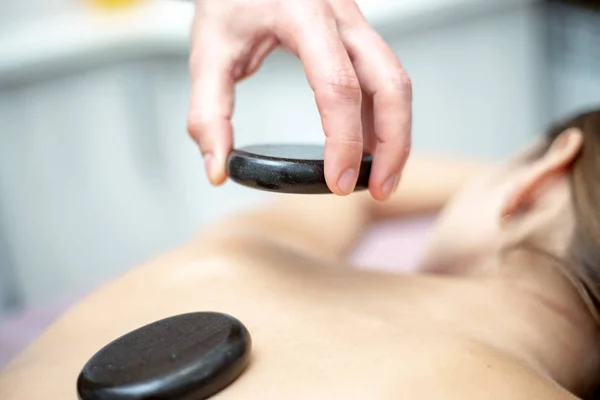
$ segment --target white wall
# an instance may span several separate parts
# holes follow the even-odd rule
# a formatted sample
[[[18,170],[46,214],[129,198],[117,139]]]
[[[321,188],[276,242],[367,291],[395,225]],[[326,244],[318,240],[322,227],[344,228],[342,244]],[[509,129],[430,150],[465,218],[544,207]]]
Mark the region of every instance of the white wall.
[[[33,19],[59,12],[78,3],[81,3],[89,0],[2,0],[0,7],[0,26],[7,24],[17,24],[21,21],[24,21]]]
[[[597,108],[600,104],[600,56],[597,50],[600,37],[600,12],[591,13],[585,9],[556,5],[552,8],[553,12],[552,18],[553,22],[552,27],[549,31],[549,38],[555,42],[554,50],[549,57],[552,66],[550,83],[554,93],[559,94],[549,99],[548,103],[555,118],[563,118],[586,109]]]
[[[27,304],[38,304],[75,288],[87,288],[187,239],[209,221],[264,198],[265,194],[229,184],[217,189],[209,187],[203,174],[200,154],[184,131],[189,87],[185,53],[180,55],[117,64],[0,91],[0,202],[7,247]],[[540,83],[539,45],[536,14],[526,7],[514,11],[406,32],[391,30],[386,36],[413,77],[415,117],[414,130],[415,152],[429,151],[500,158],[527,141],[541,128],[538,96]],[[258,75],[239,86],[235,122],[237,144],[265,141],[323,141],[318,115],[299,63],[290,57],[280,54],[269,59]]]

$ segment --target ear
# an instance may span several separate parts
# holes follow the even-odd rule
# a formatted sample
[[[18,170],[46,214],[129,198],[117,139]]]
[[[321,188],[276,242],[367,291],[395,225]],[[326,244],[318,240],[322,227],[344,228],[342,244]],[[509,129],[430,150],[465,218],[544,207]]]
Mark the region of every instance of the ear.
[[[583,133],[578,128],[569,128],[559,135],[541,158],[534,162],[518,181],[506,200],[502,210],[502,215],[505,220],[519,211],[532,205],[541,194],[539,189],[547,182],[551,179],[565,173],[575,160],[580,152],[583,145]]]

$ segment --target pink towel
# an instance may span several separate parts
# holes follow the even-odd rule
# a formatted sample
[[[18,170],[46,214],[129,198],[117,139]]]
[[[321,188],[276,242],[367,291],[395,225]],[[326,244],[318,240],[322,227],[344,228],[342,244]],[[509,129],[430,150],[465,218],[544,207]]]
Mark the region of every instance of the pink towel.
[[[369,230],[350,256],[350,260],[360,268],[381,270],[400,273],[407,273],[414,272],[420,262],[422,253],[434,221],[433,216],[422,216],[393,221],[387,221],[379,224]]]
[[[0,369],[34,340],[57,318],[67,309],[78,300],[82,296],[69,296],[69,297],[45,304],[41,306],[29,308],[16,314],[10,316],[0,322]]]

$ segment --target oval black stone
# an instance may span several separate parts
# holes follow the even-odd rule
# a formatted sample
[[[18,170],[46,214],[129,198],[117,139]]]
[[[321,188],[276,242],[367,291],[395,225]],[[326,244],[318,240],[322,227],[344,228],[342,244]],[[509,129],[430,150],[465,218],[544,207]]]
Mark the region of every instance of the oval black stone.
[[[77,380],[77,389],[80,400],[120,400],[141,399],[199,400],[206,399],[222,390],[234,381],[243,371],[249,363],[251,347],[251,337],[245,326],[232,316],[214,312],[199,312],[180,315],[160,320],[137,329],[118,338],[101,349],[86,363]]]
[[[239,184],[256,189],[282,193],[305,194],[324,194],[331,193],[326,183],[324,173],[324,146],[305,144],[271,144],[269,145],[252,145],[233,150],[229,155],[227,164],[228,174],[233,181]],[[365,153],[362,160],[355,191],[367,190],[372,164],[372,156]]]

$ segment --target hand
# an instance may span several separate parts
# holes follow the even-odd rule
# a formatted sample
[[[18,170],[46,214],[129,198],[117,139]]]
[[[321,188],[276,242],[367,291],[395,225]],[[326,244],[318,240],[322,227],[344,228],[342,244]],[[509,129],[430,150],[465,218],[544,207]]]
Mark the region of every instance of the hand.
[[[301,60],[310,85],[314,92],[326,137],[325,166],[326,181],[331,191],[339,195],[346,195],[354,190],[363,149],[375,155],[369,186],[370,193],[376,199],[385,201],[395,189],[410,149],[411,112],[412,94],[410,80],[390,47],[368,24],[353,0],[196,0],[196,12],[192,36],[190,67],[192,82],[192,93],[187,129],[200,147],[205,159],[207,173],[212,184],[218,185],[226,181],[226,158],[234,144],[231,120],[234,104],[234,84],[257,71],[268,54],[279,46],[293,53]]]

